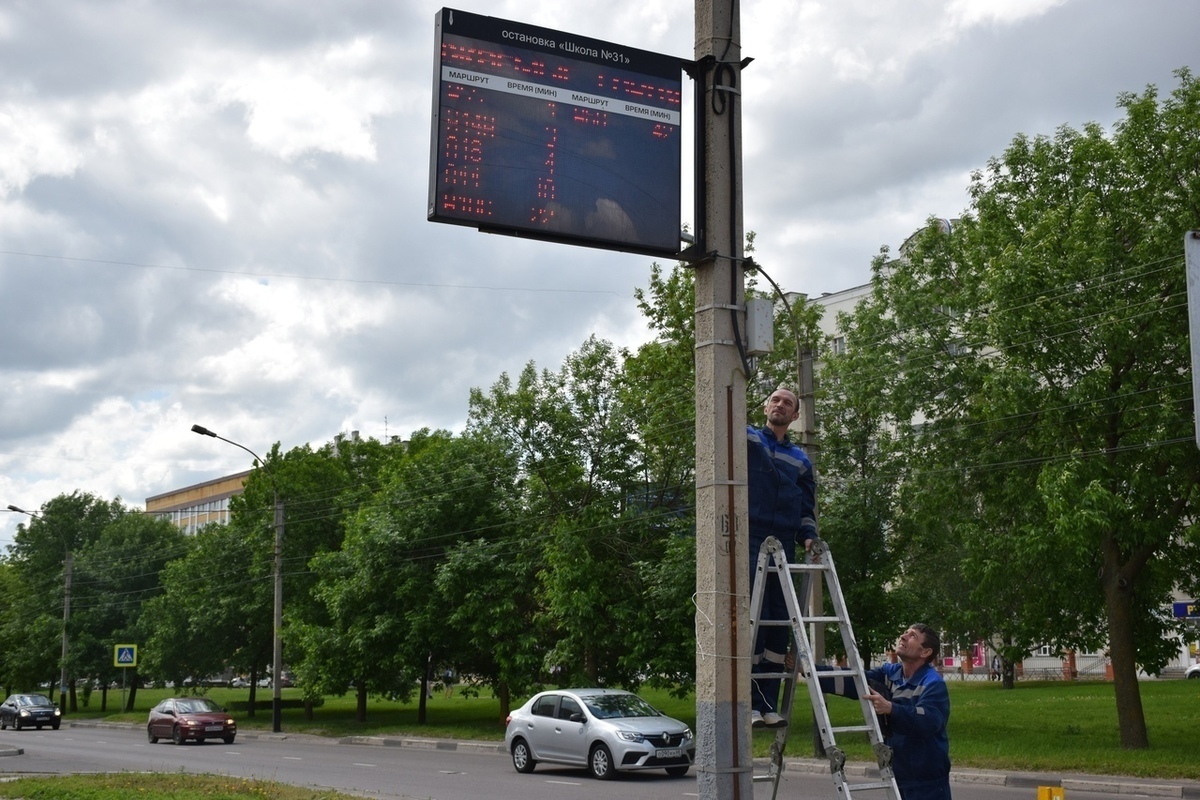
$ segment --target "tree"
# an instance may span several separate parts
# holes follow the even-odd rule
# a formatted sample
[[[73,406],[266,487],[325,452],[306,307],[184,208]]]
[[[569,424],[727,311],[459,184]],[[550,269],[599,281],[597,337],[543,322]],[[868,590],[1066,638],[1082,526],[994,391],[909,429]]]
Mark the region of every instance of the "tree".
[[[1200,86],[1185,69],[1175,92],[1161,103],[1154,88],[1118,99],[1126,115],[1109,136],[1096,125],[1061,129],[1052,137],[1018,136],[1003,155],[972,177],[972,211],[952,225],[934,224],[913,240],[898,259],[876,261],[873,298],[854,319],[861,347],[874,347],[895,369],[872,376],[884,404],[878,418],[895,426],[905,457],[898,479],[894,541],[904,554],[903,580],[929,606],[963,627],[991,625],[1015,650],[1038,641],[1066,648],[1108,642],[1123,747],[1148,747],[1136,669],[1158,670],[1175,648],[1174,623],[1160,612],[1174,586],[1196,586],[1200,561],[1196,540],[1186,535],[1195,517],[1200,458],[1192,441],[1190,370],[1181,247],[1184,231],[1200,225]],[[1017,615],[1007,628],[984,608]],[[981,612],[960,614],[951,609],[969,606]]]
[[[100,681],[105,688],[118,674],[113,665],[113,646],[120,643],[145,641],[149,626],[143,625],[143,614],[149,600],[159,593],[161,572],[166,564],[182,555],[185,549],[184,534],[169,521],[151,518],[136,510],[128,509],[102,529],[98,538],[80,550],[76,563],[72,608],[72,662],[75,675]],[[134,708],[138,681],[132,680],[125,710]]]
[[[28,687],[49,679],[55,685],[61,677],[61,645],[64,621],[65,578],[68,555],[84,549],[99,538],[104,528],[124,512],[120,500],[104,501],[92,494],[77,492],[57,496],[46,502],[28,524],[19,525],[8,554],[21,594],[13,605],[5,640],[9,645],[5,657],[9,681]],[[67,676],[71,691],[66,711],[75,710],[73,660],[68,647]],[[68,622],[68,640],[74,627]],[[57,598],[49,604],[46,598]]]

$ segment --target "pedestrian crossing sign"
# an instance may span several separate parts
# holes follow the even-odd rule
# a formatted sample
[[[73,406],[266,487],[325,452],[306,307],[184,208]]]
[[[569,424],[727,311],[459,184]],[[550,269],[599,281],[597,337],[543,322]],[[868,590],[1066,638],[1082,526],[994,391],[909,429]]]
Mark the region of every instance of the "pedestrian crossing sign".
[[[137,644],[120,644],[114,646],[114,660],[113,665],[116,667],[123,667],[128,668],[137,666]]]

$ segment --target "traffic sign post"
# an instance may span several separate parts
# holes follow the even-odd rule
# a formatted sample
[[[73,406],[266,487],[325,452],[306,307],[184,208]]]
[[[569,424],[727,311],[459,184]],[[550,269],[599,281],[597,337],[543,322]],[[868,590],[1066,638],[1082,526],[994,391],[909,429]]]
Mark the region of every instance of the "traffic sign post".
[[[118,644],[114,645],[113,656],[113,665],[122,669],[122,700],[121,707],[123,711],[125,710],[126,682],[125,677],[127,668],[136,668],[137,664],[137,644]]]

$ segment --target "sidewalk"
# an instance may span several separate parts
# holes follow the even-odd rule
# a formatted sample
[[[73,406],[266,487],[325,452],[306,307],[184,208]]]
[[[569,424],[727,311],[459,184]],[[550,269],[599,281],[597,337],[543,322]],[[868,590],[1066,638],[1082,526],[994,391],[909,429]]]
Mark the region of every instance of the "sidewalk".
[[[1060,787],[1066,790],[1099,792],[1113,794],[1200,800],[1200,781],[1070,773],[1042,773],[954,768],[951,773],[951,784],[981,784],[1006,787],[1035,789],[1040,786]],[[238,733],[239,739],[289,739],[333,745],[349,744],[362,746],[403,747],[416,749],[506,754],[503,742],[493,741],[449,740],[412,737],[349,736],[338,739],[312,735],[243,730]],[[784,758],[785,771],[812,773],[828,773],[828,761],[812,758]],[[849,763],[846,767],[846,774],[857,777],[878,775],[874,766],[864,763]],[[140,729],[138,725],[118,723],[82,722],[68,723],[68,727],[104,727]],[[23,749],[11,746],[0,746],[0,757],[21,755]],[[767,759],[755,759],[756,768],[765,772],[768,766]]]

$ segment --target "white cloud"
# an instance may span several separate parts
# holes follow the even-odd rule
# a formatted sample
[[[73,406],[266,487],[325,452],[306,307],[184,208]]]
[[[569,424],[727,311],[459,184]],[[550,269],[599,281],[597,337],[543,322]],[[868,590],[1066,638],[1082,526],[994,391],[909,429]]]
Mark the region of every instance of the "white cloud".
[[[64,112],[59,108],[34,108],[27,105],[10,102],[0,104],[0,197],[23,190],[33,178],[41,175],[67,176],[73,173],[81,161],[81,155],[68,132]]]
[[[224,82],[219,93],[223,101],[243,104],[247,110],[247,134],[253,144],[290,161],[309,151],[321,151],[369,161],[375,160],[376,148],[372,133],[373,117],[391,112],[396,105],[388,79],[378,72],[379,62],[373,41],[367,36],[349,42],[283,58],[263,58],[243,67],[239,73]]]
[[[324,441],[340,430],[405,436],[422,426],[462,429],[470,387],[489,387],[502,371],[517,372],[529,361],[552,370],[591,333],[634,348],[648,336],[631,295],[650,275],[650,258],[487,235],[426,221],[434,16],[441,2],[280,5],[256,0],[200,5],[62,0],[0,7],[0,295],[6,300],[0,323],[0,503],[30,508],[75,489],[131,501],[250,465],[244,453],[188,432],[200,423],[258,451]],[[928,215],[955,216],[966,207],[967,176],[1020,133],[1051,133],[1057,125],[1114,120],[1116,94],[1155,83],[1167,93],[1176,67],[1197,65],[1190,3],[1146,0],[1137,7],[1084,0],[743,0],[741,54],[755,58],[742,81],[744,220],[758,235],[755,257],[785,289],[817,294],[863,283],[880,245],[898,246]],[[480,12],[691,59],[695,46],[694,2],[684,1],[546,4],[505,0],[478,6]],[[19,520],[0,514],[0,547]],[[685,135],[684,186],[690,188],[691,150]],[[626,224],[620,209],[603,209],[608,224]]]

